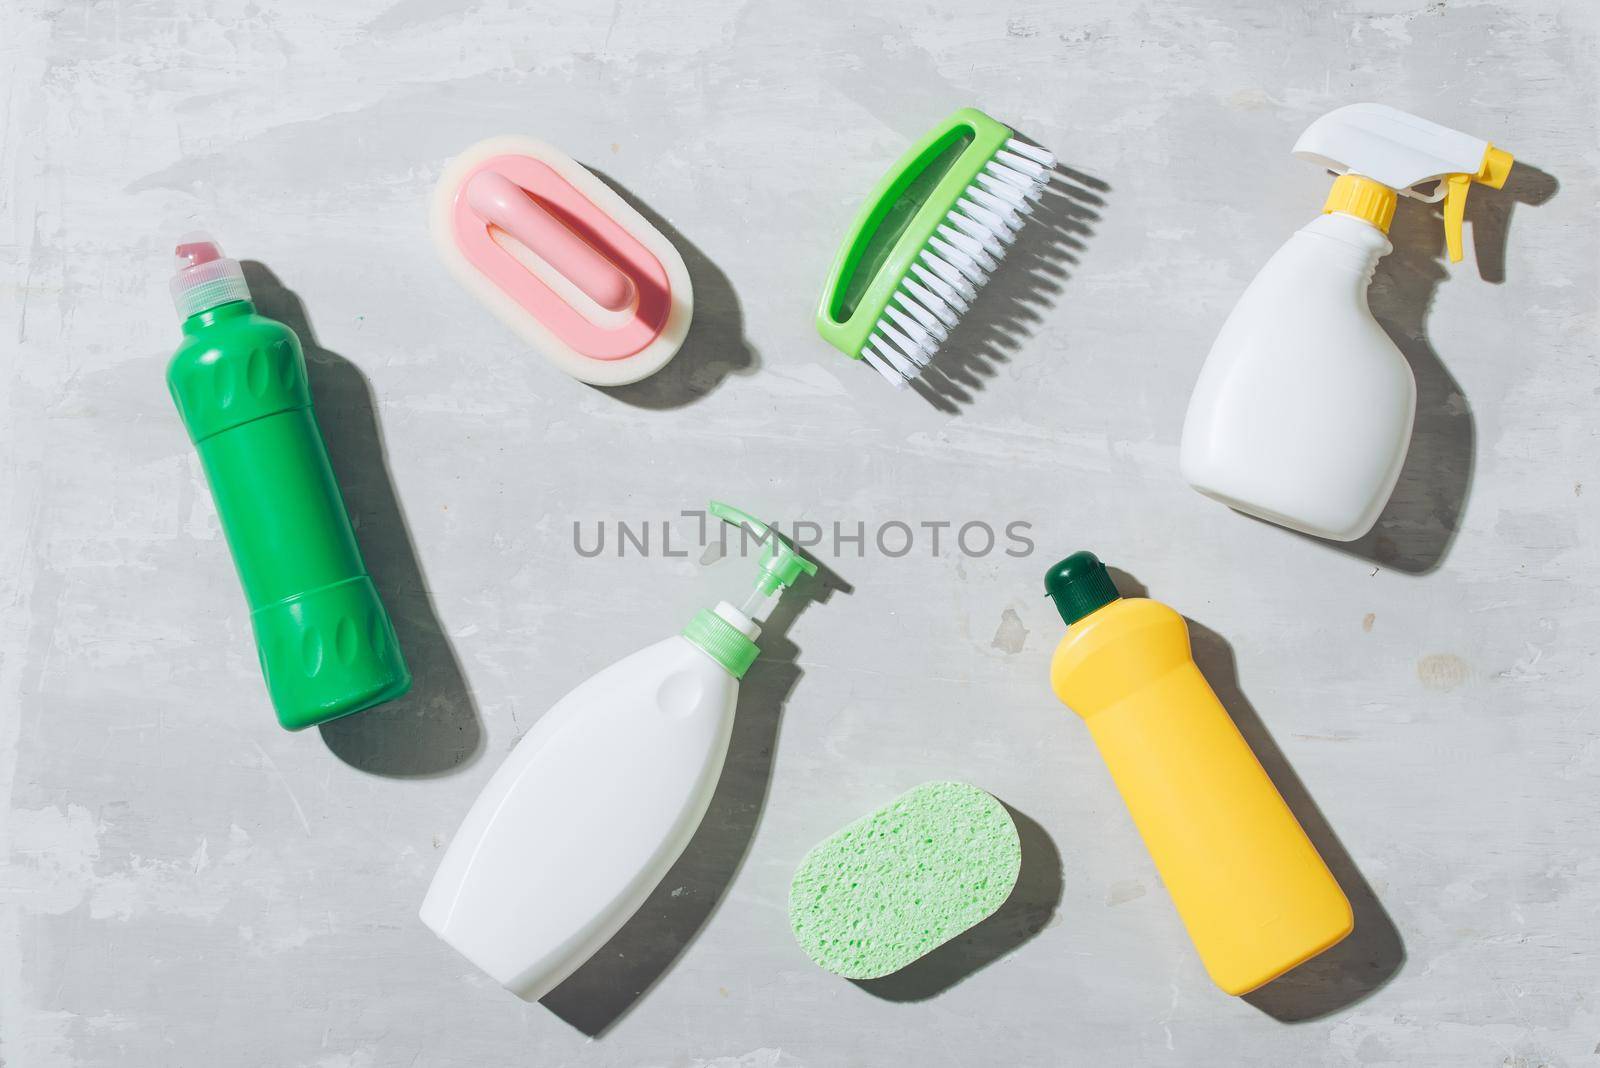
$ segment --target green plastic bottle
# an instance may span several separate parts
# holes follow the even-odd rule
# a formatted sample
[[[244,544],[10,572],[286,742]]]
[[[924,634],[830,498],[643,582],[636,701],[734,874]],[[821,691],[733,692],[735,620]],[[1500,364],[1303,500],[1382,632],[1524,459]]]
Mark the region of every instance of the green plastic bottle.
[[[255,312],[241,267],[204,234],[191,234],[180,240],[172,289],[185,337],[166,370],[169,390],[199,454],[248,603],[262,669],[280,724],[297,731],[363,710],[406,693],[412,681],[390,619],[367,572],[316,421],[300,341],[289,327]]]

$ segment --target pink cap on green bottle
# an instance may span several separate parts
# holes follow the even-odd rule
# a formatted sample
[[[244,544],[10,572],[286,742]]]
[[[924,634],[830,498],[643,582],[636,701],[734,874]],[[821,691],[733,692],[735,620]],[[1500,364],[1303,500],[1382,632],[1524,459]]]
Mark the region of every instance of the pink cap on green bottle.
[[[250,292],[239,261],[224,256],[219,245],[204,231],[193,231],[180,238],[175,249],[176,273],[171,282],[171,292],[181,320],[223,304],[250,300]]]

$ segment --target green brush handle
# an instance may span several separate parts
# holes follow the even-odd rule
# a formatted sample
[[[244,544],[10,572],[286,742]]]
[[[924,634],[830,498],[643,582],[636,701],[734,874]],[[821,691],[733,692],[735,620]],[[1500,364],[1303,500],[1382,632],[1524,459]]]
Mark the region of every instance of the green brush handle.
[[[862,349],[904,277],[941,222],[986,165],[1013,135],[1011,129],[973,108],[960,109],[911,147],[874,189],[855,220],[832,266],[815,319],[820,336],[850,357],[860,359]]]
[[[412,682],[389,617],[367,573],[314,416],[301,343],[290,328],[256,313],[252,303],[240,300],[208,309],[183,321],[184,340],[167,369],[168,388],[198,451],[250,609],[260,662],[279,721],[286,729],[297,730],[362,710],[405,693]]]

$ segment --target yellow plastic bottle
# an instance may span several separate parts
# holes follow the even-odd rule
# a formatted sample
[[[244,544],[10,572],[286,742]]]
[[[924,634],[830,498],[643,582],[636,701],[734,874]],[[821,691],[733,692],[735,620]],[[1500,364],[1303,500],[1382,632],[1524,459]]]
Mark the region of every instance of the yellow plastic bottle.
[[[1209,975],[1229,995],[1246,994],[1341,941],[1353,928],[1353,914],[1344,893],[1194,662],[1185,621],[1176,611],[1154,600],[1121,598],[1103,564],[1091,553],[1081,551],[1053,566],[1046,578],[1047,589],[1069,627],[1051,661],[1051,685],[1057,696],[1084,719],[1121,793]]]

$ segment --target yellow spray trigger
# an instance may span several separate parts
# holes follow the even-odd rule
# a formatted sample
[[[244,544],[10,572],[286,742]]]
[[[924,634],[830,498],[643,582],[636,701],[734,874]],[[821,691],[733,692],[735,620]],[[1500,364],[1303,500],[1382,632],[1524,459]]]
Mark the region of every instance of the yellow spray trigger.
[[[1443,211],[1445,235],[1450,262],[1460,262],[1463,258],[1463,236],[1462,231],[1466,200],[1472,177],[1465,174],[1453,174],[1446,177],[1447,188]]]
[[[1473,183],[1484,184],[1496,189],[1504,186],[1514,161],[1512,155],[1491,145],[1486,148],[1480,170],[1475,174],[1456,173],[1445,176],[1446,190],[1443,211],[1446,242],[1450,262],[1460,262],[1463,258],[1463,241],[1462,232],[1467,195]]]

